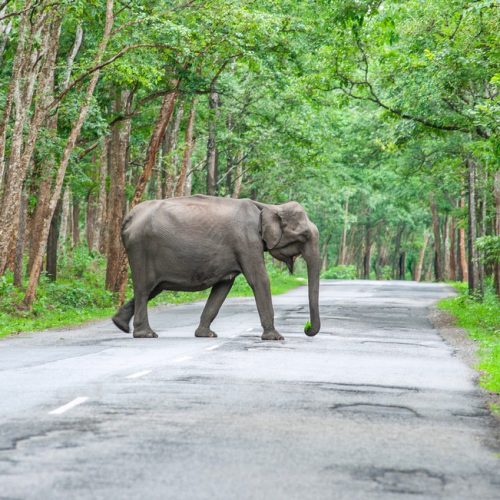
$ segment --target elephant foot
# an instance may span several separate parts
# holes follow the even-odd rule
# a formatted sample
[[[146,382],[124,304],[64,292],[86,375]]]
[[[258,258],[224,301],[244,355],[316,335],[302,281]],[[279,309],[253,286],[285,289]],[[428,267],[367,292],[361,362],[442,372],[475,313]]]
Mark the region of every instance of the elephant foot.
[[[134,330],[133,335],[134,338],[158,338],[158,336],[153,330],[149,329],[144,329],[146,330]]]
[[[127,321],[121,317],[118,314],[112,317],[112,322],[121,330],[126,333],[130,333],[129,321]]]
[[[264,340],[284,340],[284,337],[275,330],[271,330],[271,331],[264,332],[261,337],[263,341]]]
[[[195,332],[195,337],[217,337],[217,334],[208,328],[200,327],[198,327]]]

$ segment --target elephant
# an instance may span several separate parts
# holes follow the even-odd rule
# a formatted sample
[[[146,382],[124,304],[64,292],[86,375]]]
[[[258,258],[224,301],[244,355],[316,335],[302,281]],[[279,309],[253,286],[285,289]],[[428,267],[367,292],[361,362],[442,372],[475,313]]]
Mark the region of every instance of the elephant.
[[[238,199],[199,195],[158,200],[144,201],[132,209],[124,218],[121,235],[131,268],[134,297],[120,308],[111,321],[126,334],[130,332],[129,323],[133,316],[133,336],[137,338],[152,338],[158,335],[150,328],[146,303],[164,290],[179,291],[199,291],[212,288],[195,332],[195,337],[217,337],[210,327],[238,275],[243,274],[253,291],[263,331],[262,340],[283,340],[283,336],[275,329],[271,291],[263,253],[268,252],[276,259],[285,263],[292,273],[294,261],[300,255],[305,259],[308,270],[308,291],[310,319],[304,330],[308,336],[315,336],[320,331],[319,303],[319,277],[320,273],[319,232],[299,203],[293,201],[278,205],[270,205],[247,199]]]

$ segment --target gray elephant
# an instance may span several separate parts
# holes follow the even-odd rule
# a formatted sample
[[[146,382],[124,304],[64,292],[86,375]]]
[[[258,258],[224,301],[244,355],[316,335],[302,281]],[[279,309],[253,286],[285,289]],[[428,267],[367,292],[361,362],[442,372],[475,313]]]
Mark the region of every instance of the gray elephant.
[[[130,321],[133,317],[134,337],[158,337],[149,324],[146,303],[164,290],[181,291],[198,291],[212,288],[195,333],[196,337],[217,337],[210,327],[238,275],[242,273],[253,290],[263,330],[262,340],[283,340],[274,327],[274,314],[269,280],[264,262],[264,252],[269,251],[273,257],[286,263],[291,272],[295,257],[302,255],[308,267],[310,322],[305,328],[305,334],[315,336],[320,329],[320,322],[318,304],[320,264],[318,229],[309,219],[300,204],[292,201],[281,205],[268,205],[247,199],[234,199],[197,195],[195,196],[148,201],[139,204],[125,217],[122,229],[122,238],[131,267],[134,290],[134,298],[122,306],[113,318],[115,325],[128,334]]]

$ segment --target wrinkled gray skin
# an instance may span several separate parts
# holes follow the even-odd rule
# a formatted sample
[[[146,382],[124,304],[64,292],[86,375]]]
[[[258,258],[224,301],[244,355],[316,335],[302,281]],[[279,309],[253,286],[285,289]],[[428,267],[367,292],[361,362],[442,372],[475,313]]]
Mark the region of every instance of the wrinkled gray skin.
[[[318,231],[299,203],[291,202],[280,205],[267,205],[254,201],[196,195],[196,196],[147,201],[136,206],[125,218],[122,229],[122,237],[131,268],[134,287],[134,298],[120,308],[113,320],[116,326],[128,333],[130,321],[133,317],[134,337],[158,337],[148,323],[147,302],[164,290],[183,291],[197,291],[212,288],[195,333],[197,337],[217,337],[210,328],[237,275],[243,274],[253,290],[263,330],[262,340],[283,340],[274,327],[274,314],[269,280],[264,261],[264,252],[268,251],[277,259],[286,263],[291,271],[295,257],[302,255],[308,266],[310,325],[304,332],[310,336],[316,335],[320,329],[318,302],[320,264]]]

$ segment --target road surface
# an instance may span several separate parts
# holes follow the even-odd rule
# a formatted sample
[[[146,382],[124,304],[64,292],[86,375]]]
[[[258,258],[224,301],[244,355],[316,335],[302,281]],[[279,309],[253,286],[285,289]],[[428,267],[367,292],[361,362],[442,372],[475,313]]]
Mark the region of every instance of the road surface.
[[[135,339],[119,331],[108,321],[73,329],[21,335],[0,340],[0,499],[42,499],[388,499],[407,498],[500,499],[500,462],[494,421],[485,408],[484,398],[474,383],[475,374],[448,347],[427,319],[429,305],[453,292],[445,285],[402,282],[326,281],[321,284],[322,332],[312,339],[301,333],[308,316],[305,286],[274,299],[278,328],[287,340],[283,342],[261,342],[258,316],[252,299],[228,299],[214,325],[219,339],[200,339],[193,336],[203,303],[157,308],[150,319],[160,339]]]

